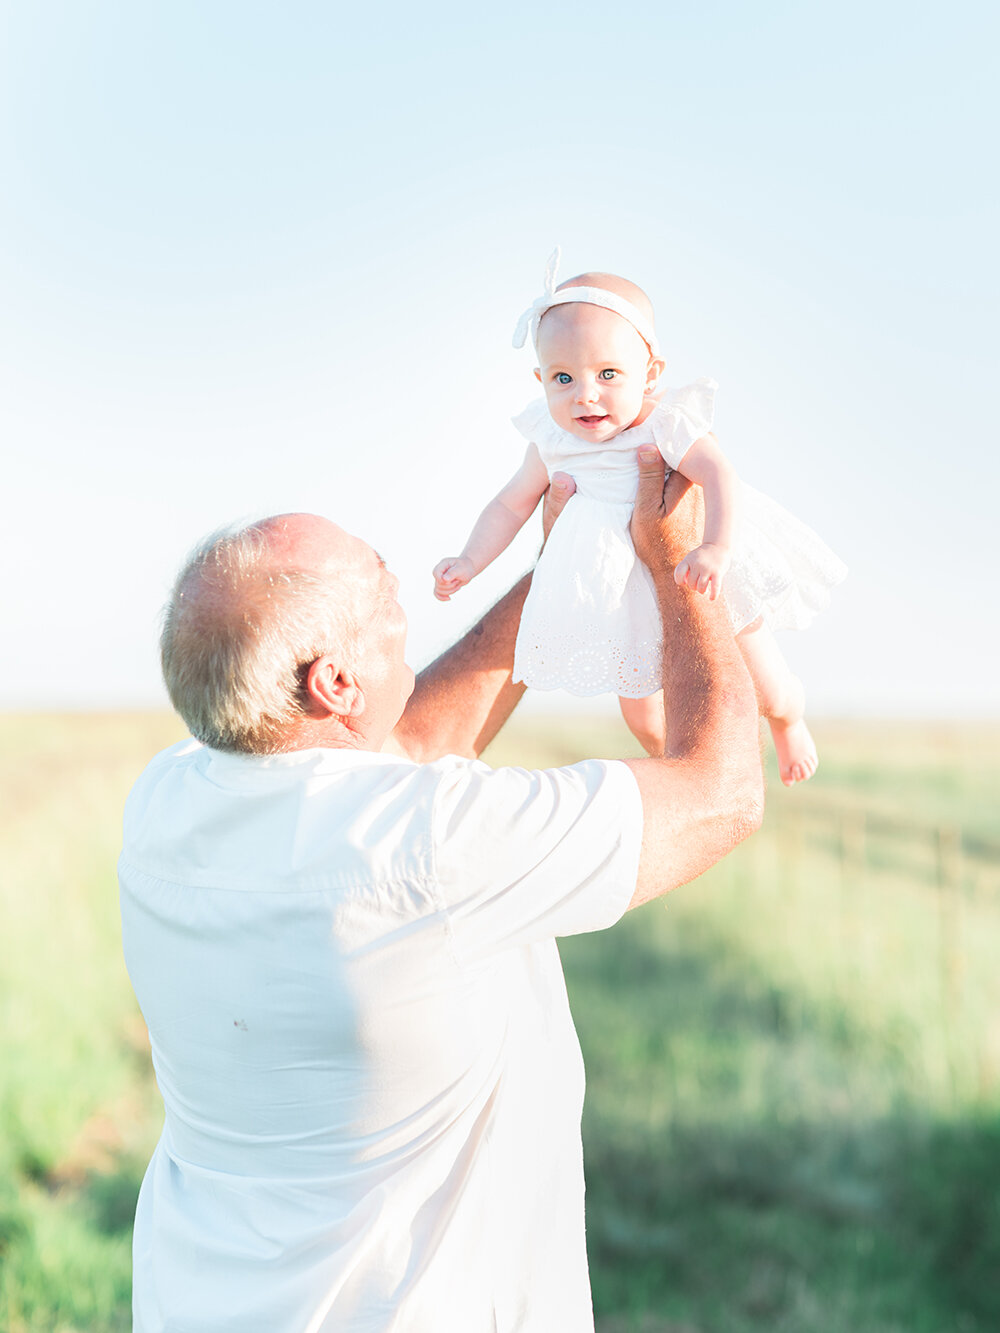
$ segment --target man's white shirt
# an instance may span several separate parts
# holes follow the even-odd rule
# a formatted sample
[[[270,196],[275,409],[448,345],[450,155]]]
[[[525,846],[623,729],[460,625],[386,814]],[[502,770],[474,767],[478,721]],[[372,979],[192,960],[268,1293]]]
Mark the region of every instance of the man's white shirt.
[[[150,1034],[166,1122],[141,1191],[133,1240],[136,1333],[388,1333],[576,1333],[593,1328],[584,1236],[580,1121],[585,1079],[555,937],[605,928],[622,916],[634,891],[643,823],[638,788],[624,763],[595,761],[538,773],[452,758],[423,766],[366,751],[312,750],[265,758],[223,755],[188,741],[152,761],[128,799],[120,872],[123,939],[127,964]]]

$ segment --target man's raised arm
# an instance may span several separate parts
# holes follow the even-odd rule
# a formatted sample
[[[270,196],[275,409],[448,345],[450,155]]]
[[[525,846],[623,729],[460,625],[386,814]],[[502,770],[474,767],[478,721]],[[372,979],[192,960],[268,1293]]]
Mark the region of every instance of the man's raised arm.
[[[764,807],[758,712],[753,686],[735,640],[725,605],[674,583],[673,569],[700,540],[699,491],[673,472],[664,492],[664,465],[656,450],[640,450],[640,483],[631,529],[637,553],[650,570],[656,590],[664,633],[663,683],[667,741],[663,758],[626,760],[637,781],[643,804],[643,840],[633,908],[697,876],[758,827]]]
[[[392,748],[419,762],[427,762],[448,753],[476,758],[495,736],[525,692],[525,686],[511,682],[515,640],[531,577],[527,574],[465,636],[421,672],[405,710],[390,739]],[[570,477],[556,473],[545,497],[543,512],[543,531],[546,536],[575,487]]]

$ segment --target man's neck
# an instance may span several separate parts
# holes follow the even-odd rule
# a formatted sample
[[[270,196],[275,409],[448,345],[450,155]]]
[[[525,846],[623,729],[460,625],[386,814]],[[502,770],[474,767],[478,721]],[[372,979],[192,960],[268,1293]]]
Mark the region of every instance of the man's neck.
[[[290,752],[319,748],[342,749],[373,752],[381,750],[384,738],[375,743],[362,727],[349,725],[354,719],[345,722],[333,716],[323,720],[304,719],[285,728],[279,738],[279,751]]]

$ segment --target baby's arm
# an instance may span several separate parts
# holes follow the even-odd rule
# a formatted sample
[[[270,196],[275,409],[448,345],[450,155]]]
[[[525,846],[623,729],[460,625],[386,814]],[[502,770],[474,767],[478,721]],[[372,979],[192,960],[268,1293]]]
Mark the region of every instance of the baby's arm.
[[[518,471],[483,511],[476,523],[460,556],[444,558],[434,569],[434,596],[445,602],[457,591],[490,564],[510,543],[533,512],[549,484],[547,471],[534,444],[529,444],[524,460]]]
[[[723,579],[730,565],[737,503],[737,478],[734,470],[722,452],[714,435],[709,434],[695,441],[684,455],[677,469],[684,476],[703,488],[705,509],[704,539],[701,545],[690,552],[676,567],[674,575],[677,584],[705,594],[714,601],[721,591]]]

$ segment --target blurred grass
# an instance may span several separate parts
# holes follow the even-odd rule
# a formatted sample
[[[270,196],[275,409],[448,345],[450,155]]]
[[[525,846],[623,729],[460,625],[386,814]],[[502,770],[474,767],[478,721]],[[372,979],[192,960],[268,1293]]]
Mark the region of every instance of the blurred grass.
[[[1000,844],[1000,726],[866,723],[817,726],[821,771],[809,785],[786,792],[771,771],[764,829],[708,875],[627,917],[612,933],[578,937],[560,944],[589,1076],[584,1126],[592,1277],[599,1333],[740,1333],[764,1329],[790,1333],[937,1333],[1000,1328],[1000,864],[980,851],[940,863],[938,830]],[[563,763],[585,752],[569,721],[536,724],[530,736],[533,764],[551,752]],[[595,753],[620,754],[620,734],[610,722],[606,734],[585,737]],[[511,734],[494,745],[493,762],[519,762],[520,737]]]
[[[115,873],[123,796],[153,753],[183,734],[177,721],[161,714],[0,716],[0,866],[0,1134],[0,1327],[8,1333],[117,1333],[130,1328],[131,1223],[139,1182],[162,1119],[141,1024],[121,956]]]
[[[856,723],[817,728],[823,766],[812,784],[788,793],[772,781],[764,829],[711,874],[628,917],[612,932],[566,940],[561,946],[590,1079],[585,1123],[592,1274],[599,1333],[734,1333],[763,1329],[804,1333],[973,1333],[1000,1328],[1000,890],[989,846],[1000,840],[1000,727]],[[129,1328],[130,1221],[138,1184],[162,1117],[139,1021],[121,959],[114,874],[124,794],[150,755],[182,734],[176,721],[160,714],[0,717],[0,865],[0,1328],[11,1333],[112,1333]],[[532,766],[626,753],[628,738],[618,723],[524,717],[499,738],[488,758]],[[957,863],[944,876],[935,838],[938,827],[965,835]]]

